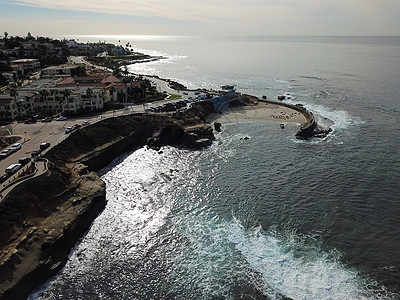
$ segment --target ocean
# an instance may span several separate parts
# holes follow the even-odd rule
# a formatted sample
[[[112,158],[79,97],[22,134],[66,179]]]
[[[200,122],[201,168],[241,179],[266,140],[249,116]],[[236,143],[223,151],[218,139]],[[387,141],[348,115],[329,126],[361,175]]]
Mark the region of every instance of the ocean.
[[[80,36],[80,41],[106,41],[125,45],[128,41],[135,50],[166,57],[159,61],[128,66],[131,72],[173,79],[192,88],[218,89],[224,84],[235,85],[237,91],[274,100],[278,95],[286,93],[292,96],[288,103],[300,103],[315,114],[319,122],[334,121],[332,134],[323,139],[295,140],[296,125],[290,123],[282,130],[277,123],[256,123],[224,124],[213,145],[201,151],[188,151],[164,146],[161,154],[145,147],[119,157],[100,173],[107,186],[107,206],[73,250],[64,269],[32,295],[30,299],[400,299],[400,55],[400,37],[266,37],[260,36],[238,37],[110,36]]]

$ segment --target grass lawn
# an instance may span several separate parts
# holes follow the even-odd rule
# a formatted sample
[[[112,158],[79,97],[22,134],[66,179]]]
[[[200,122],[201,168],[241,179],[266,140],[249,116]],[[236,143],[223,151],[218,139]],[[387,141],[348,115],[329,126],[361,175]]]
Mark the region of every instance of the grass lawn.
[[[173,100],[182,98],[182,96],[180,95],[173,94],[169,94],[168,100]]]

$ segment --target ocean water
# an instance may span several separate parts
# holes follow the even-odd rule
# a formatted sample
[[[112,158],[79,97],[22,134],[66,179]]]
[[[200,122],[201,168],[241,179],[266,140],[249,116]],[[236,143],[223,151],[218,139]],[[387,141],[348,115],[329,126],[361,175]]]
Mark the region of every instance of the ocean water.
[[[172,78],[192,88],[215,88],[227,84],[234,84],[239,92],[276,99],[278,94],[291,93],[290,103],[301,103],[314,113],[322,124],[327,119],[334,121],[332,134],[327,139],[295,140],[296,125],[288,124],[283,130],[275,123],[223,124],[223,132],[216,134],[217,141],[209,148],[193,152],[164,146],[162,155],[146,147],[119,157],[100,173],[107,186],[107,206],[72,252],[65,268],[30,298],[35,299],[400,299],[400,56],[400,37],[221,37],[85,36],[79,40],[104,40],[124,44],[130,42],[137,51],[166,56],[161,61],[129,66],[132,72]]]

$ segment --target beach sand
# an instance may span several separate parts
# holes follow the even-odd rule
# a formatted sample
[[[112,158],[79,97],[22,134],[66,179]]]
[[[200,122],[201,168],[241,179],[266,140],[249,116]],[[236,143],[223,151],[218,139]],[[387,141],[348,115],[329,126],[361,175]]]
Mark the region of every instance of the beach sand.
[[[306,117],[301,113],[294,109],[276,104],[261,102],[259,102],[258,105],[250,106],[245,106],[230,108],[222,112],[222,114],[218,113],[214,113],[208,116],[206,121],[210,123],[217,121],[224,124],[240,123],[257,122],[263,121],[268,122],[289,123],[294,123],[301,124],[306,122]]]

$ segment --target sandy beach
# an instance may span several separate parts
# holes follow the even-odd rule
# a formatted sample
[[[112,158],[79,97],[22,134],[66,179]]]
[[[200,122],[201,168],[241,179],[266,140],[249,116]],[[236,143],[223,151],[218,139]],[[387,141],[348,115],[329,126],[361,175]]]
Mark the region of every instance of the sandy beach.
[[[220,122],[224,124],[237,123],[259,122],[266,121],[264,122],[294,123],[301,124],[306,122],[306,117],[300,112],[294,109],[284,106],[277,104],[268,103],[264,102],[259,102],[258,105],[252,106],[245,106],[230,108],[226,110],[221,114],[217,113],[212,114],[207,117],[207,122],[212,123],[216,121]]]

